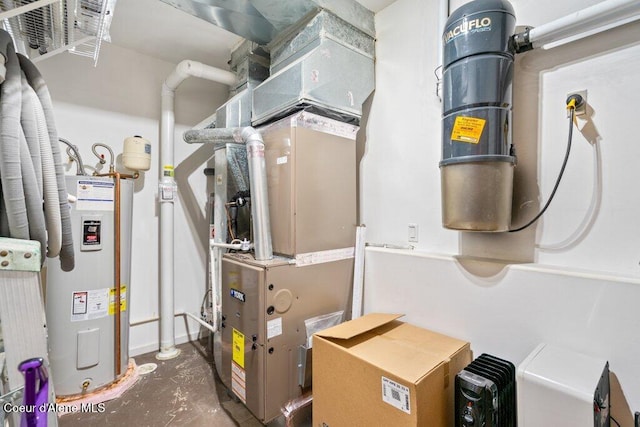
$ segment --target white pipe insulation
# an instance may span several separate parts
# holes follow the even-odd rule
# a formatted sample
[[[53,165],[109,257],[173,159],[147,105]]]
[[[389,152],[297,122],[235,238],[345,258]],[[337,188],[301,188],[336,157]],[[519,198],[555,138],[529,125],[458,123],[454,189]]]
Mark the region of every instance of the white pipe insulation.
[[[160,351],[155,357],[164,360],[176,357],[180,352],[175,346],[174,321],[174,203],[176,190],[176,185],[174,177],[174,136],[175,126],[174,103],[175,91],[184,80],[190,77],[198,77],[231,86],[235,85],[237,81],[236,75],[228,71],[212,67],[195,61],[186,60],[179,63],[175,69],[167,78],[163,84],[161,95],[160,169],[158,200],[160,204]]]
[[[640,19],[640,0],[607,0],[600,3],[531,29],[524,36],[523,42],[531,44],[531,48],[538,48],[568,38],[580,38]]]

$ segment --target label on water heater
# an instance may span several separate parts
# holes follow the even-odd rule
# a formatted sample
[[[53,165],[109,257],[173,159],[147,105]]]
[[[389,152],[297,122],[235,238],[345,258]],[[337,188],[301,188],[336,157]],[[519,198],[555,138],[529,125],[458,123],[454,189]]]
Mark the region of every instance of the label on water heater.
[[[108,309],[109,289],[105,288],[101,289],[74,291],[72,294],[72,304],[71,321],[73,322],[96,319],[108,316]]]
[[[116,302],[116,289],[112,287],[109,291],[109,315],[115,315],[116,309],[115,300]],[[127,311],[126,300],[126,295],[127,289],[126,285],[121,285],[120,290],[120,313]]]
[[[94,251],[102,249],[101,233],[102,215],[96,216],[82,216],[82,232],[81,251]]]
[[[451,135],[451,140],[468,143],[479,144],[486,121],[485,119],[470,117],[458,116],[455,121]]]
[[[108,181],[87,179],[78,181],[76,192],[77,201],[76,202],[76,210],[81,211],[83,210],[114,211],[114,182]]]

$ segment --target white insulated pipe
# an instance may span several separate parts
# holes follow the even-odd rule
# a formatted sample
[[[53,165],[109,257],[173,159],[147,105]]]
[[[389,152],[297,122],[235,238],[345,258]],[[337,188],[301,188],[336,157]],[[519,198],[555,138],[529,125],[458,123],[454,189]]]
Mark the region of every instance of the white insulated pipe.
[[[174,139],[175,125],[174,104],[175,90],[186,79],[190,77],[198,77],[231,86],[235,85],[237,81],[236,75],[228,71],[208,66],[194,61],[186,60],[179,63],[162,85],[161,100],[160,161],[160,173],[158,198],[160,205],[160,351],[155,357],[161,360],[171,359],[179,355],[179,351],[175,346],[174,315],[174,204],[176,188],[174,173]]]
[[[598,30],[603,31],[614,26],[621,25],[635,20],[640,19],[640,0],[607,0],[600,3],[531,29],[528,36],[529,42],[536,48],[570,37],[581,35],[587,36]]]

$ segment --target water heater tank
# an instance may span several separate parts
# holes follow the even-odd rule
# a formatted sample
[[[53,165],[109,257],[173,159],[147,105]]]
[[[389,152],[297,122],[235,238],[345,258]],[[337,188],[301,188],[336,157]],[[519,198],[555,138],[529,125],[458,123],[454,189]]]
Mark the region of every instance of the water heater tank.
[[[510,41],[515,29],[515,18],[512,6],[505,0],[474,0],[453,12],[447,21],[443,35],[443,96],[441,177],[443,226],[452,229],[475,231],[507,231],[510,225],[513,181],[513,170],[516,161],[511,144],[511,130],[512,82],[514,55]]]
[[[121,271],[120,308],[116,308],[114,220],[115,196],[115,184],[112,178],[68,175],[65,179],[67,190],[76,199],[69,207],[74,240],[76,267],[68,273],[60,269],[59,263],[49,263],[47,270],[46,295],[46,316],[49,335],[49,356],[53,382],[58,396],[74,396],[95,391],[112,384],[126,373],[128,367],[129,327],[129,304],[131,268],[131,242],[133,195],[134,180],[121,180],[120,201],[121,208],[120,223],[121,234],[120,251]],[[120,376],[116,375],[115,353],[117,349],[115,319],[118,312],[120,317]]]

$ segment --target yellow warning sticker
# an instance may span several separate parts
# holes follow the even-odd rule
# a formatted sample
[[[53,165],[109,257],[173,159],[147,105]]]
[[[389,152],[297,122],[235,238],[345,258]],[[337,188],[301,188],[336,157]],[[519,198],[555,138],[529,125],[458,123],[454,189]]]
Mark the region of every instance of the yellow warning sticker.
[[[244,347],[245,339],[244,334],[234,328],[233,330],[232,343],[232,360],[239,366],[244,369]]]
[[[163,176],[166,177],[174,177],[174,166],[172,165],[164,165],[163,168]]]
[[[478,144],[480,140],[486,121],[485,119],[470,117],[457,116],[455,121],[451,135],[451,140],[474,144]]]
[[[116,297],[116,289],[112,287],[109,291],[109,315],[114,315],[116,311],[115,303]],[[126,311],[126,292],[127,288],[126,285],[121,285],[120,290],[120,312]]]

